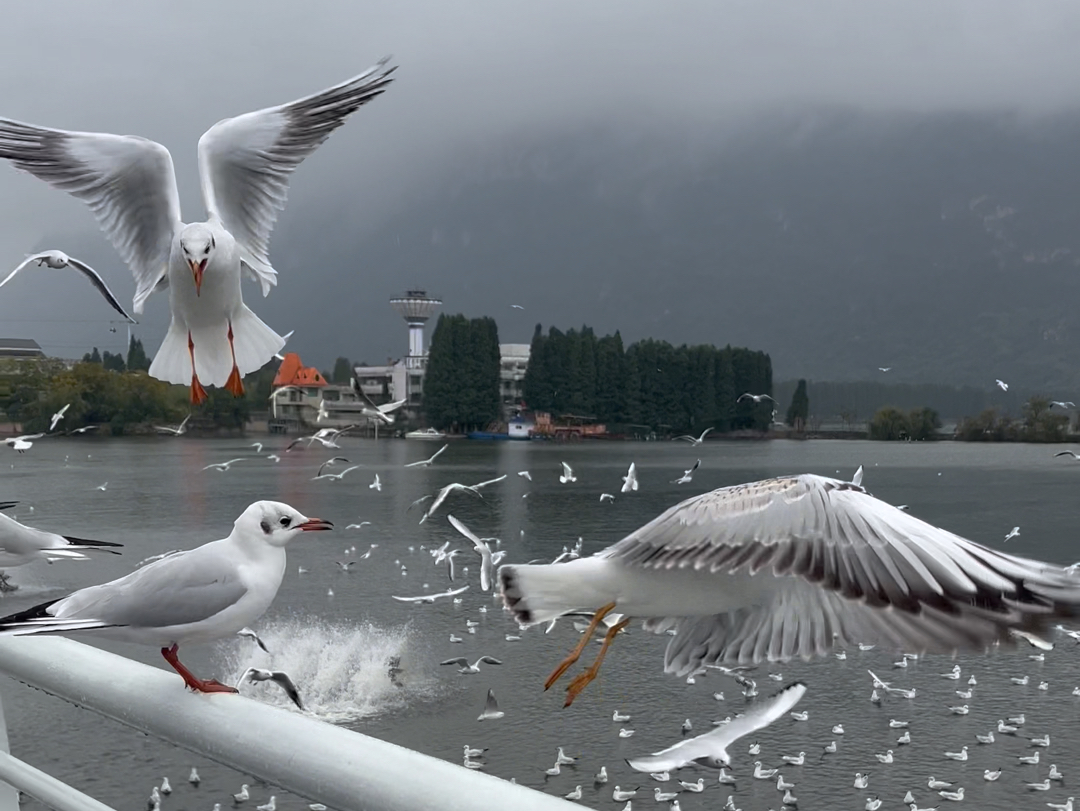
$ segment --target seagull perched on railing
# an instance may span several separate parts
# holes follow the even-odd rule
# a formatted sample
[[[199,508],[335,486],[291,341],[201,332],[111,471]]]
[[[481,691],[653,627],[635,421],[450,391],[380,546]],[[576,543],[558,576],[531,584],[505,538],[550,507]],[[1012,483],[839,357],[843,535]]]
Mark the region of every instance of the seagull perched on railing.
[[[21,263],[0,283],[1,288],[24,268],[32,263],[37,261],[38,266],[47,266],[54,269],[61,269],[69,267],[78,271],[87,278],[114,310],[123,316],[128,322],[133,324],[137,323],[123,308],[99,274],[87,264],[58,250],[49,250],[29,256]]]
[[[712,663],[747,664],[820,655],[861,642],[911,651],[948,652],[1016,643],[1015,629],[1037,637],[1047,635],[1055,622],[1080,615],[1080,581],[1059,566],[1004,554],[933,526],[874,497],[859,485],[814,475],[798,475],[723,488],[683,501],[616,544],[591,556],[557,565],[503,565],[498,572],[504,602],[522,625],[544,623],[569,612],[594,611],[593,627],[611,611],[626,615],[608,634],[595,663],[569,685],[567,704],[594,678],[614,635],[634,617],[645,620],[645,628],[655,633],[677,630],[667,646],[664,670],[682,676]],[[583,653],[584,643],[567,656],[546,681],[549,688]]]
[[[245,274],[258,280],[265,296],[278,276],[269,259],[269,238],[278,213],[284,206],[291,173],[360,107],[385,91],[393,71],[384,61],[352,79],[302,99],[220,121],[200,137],[198,148],[199,178],[208,220],[185,224],[181,218],[179,195],[171,154],[164,146],[140,137],[52,129],[0,118],[0,158],[85,202],[135,277],[134,311],[139,314],[151,292],[169,286],[171,323],[150,367],[150,375],[170,383],[190,384],[190,402],[200,404],[208,398],[202,383],[223,386],[235,396],[244,394],[242,376],[263,367],[284,345],[284,339],[262,322],[242,301],[241,278]]]
[[[112,582],[86,588],[0,619],[0,634],[16,636],[43,633],[91,632],[108,639],[160,647],[163,657],[182,677],[187,687],[199,692],[237,692],[234,687],[196,677],[177,658],[180,644],[228,638],[256,621],[268,609],[279,589],[286,566],[285,546],[303,532],[329,530],[333,525],[321,519],[306,517],[288,505],[271,501],[254,502],[238,517],[229,536],[186,551],[169,555]]]

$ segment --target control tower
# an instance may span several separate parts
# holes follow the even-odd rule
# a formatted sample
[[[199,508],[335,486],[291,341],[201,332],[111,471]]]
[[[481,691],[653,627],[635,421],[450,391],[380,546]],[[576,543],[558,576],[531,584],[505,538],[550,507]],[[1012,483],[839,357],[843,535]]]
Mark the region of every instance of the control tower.
[[[409,350],[405,365],[410,368],[420,368],[424,366],[426,355],[424,344],[424,324],[443,303],[440,299],[428,297],[425,290],[408,290],[404,296],[392,298],[389,302],[395,311],[405,319],[409,328]]]

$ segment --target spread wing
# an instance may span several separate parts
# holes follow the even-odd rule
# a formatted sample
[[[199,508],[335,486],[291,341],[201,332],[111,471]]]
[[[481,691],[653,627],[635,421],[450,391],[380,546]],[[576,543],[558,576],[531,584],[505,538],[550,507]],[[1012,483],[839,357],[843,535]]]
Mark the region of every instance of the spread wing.
[[[1044,634],[1053,620],[1080,614],[1080,580],[1056,566],[1000,553],[931,525],[873,497],[858,485],[806,474],[725,488],[684,501],[599,555],[632,566],[656,570],[691,567],[701,571],[755,578],[785,578],[760,605],[710,617],[653,619],[646,626],[655,631],[678,625],[678,633],[669,644],[666,669],[680,673],[693,664],[719,661],[745,663],[812,655],[832,647],[835,639],[886,644],[905,650],[952,650],[1010,641],[1012,629]]]
[[[290,176],[303,160],[311,154],[358,108],[385,91],[394,68],[387,68],[385,59],[360,75],[316,94],[282,105],[223,120],[215,125],[200,138],[198,148],[201,188],[209,216],[218,218],[241,247],[243,261],[261,282],[264,296],[276,282],[276,274],[268,258],[270,235],[279,211],[284,208]]]
[[[785,688],[770,699],[758,702],[751,706],[743,716],[734,719],[729,723],[702,735],[682,741],[651,756],[627,760],[631,768],[637,771],[652,773],[676,769],[695,761],[705,761],[712,765],[720,765],[727,762],[726,749],[738,739],[768,726],[788,712],[800,701],[807,689],[804,683],[797,682]]]
[[[8,119],[0,119],[0,157],[11,161],[13,165],[78,198],[90,207],[103,230],[134,275],[136,286],[133,309],[140,314],[146,299],[158,285],[166,283],[167,262],[173,237],[182,224],[173,164],[168,149],[157,143],[140,137],[49,129]]]

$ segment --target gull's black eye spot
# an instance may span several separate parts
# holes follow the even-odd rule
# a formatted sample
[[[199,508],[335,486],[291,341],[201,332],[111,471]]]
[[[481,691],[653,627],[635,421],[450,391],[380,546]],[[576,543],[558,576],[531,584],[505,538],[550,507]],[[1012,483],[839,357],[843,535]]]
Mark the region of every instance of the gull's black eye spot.
[[[211,240],[210,247],[212,248],[216,247],[216,241],[214,237],[212,235]]]
[[[288,516],[280,518],[280,524],[284,527],[289,527],[291,520]]]
[[[270,524],[264,519],[261,523],[261,528],[265,534],[270,534],[271,530]]]

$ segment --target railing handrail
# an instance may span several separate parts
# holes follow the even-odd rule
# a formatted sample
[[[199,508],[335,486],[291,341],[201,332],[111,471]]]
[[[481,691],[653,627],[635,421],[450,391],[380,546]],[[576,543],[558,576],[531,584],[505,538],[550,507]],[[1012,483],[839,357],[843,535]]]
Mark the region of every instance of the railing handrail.
[[[0,671],[19,681],[309,799],[343,811],[459,811],[502,808],[518,811],[565,811],[583,806],[393,744],[238,695],[189,693],[175,674],[64,638],[48,637],[7,638],[0,638]]]

